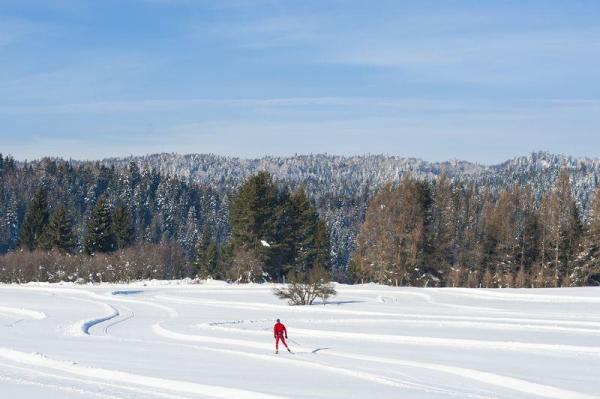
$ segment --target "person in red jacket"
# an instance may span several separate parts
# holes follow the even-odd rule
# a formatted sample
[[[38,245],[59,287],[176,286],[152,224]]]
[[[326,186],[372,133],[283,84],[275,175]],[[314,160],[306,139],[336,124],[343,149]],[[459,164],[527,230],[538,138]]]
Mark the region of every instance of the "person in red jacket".
[[[277,355],[278,351],[279,341],[281,340],[282,343],[290,353],[291,351],[284,340],[288,338],[286,328],[284,324],[280,322],[280,319],[276,319],[276,323],[274,326],[274,336],[275,340],[276,352],[275,352]]]

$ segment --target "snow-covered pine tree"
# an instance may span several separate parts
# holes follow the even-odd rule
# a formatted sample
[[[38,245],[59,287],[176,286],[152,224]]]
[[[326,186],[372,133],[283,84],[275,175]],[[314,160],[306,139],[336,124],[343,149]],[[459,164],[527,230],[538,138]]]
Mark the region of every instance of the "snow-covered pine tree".
[[[37,249],[40,245],[44,232],[49,220],[49,211],[47,201],[47,195],[45,189],[41,188],[36,191],[36,192],[29,206],[20,230],[19,243],[21,247],[31,250]]]
[[[92,213],[89,221],[87,225],[87,232],[85,242],[85,249],[86,253],[91,254],[98,252],[110,252],[116,250],[116,241],[113,229],[112,217],[110,205],[104,196],[100,196]]]
[[[64,206],[61,205],[53,212],[45,232],[44,244],[46,249],[57,249],[62,252],[70,253],[74,250],[77,244],[76,238],[73,232],[72,222],[67,215]]]
[[[123,249],[133,244],[135,238],[134,233],[134,228],[131,219],[131,214],[129,208],[121,202],[115,209],[112,222],[116,245],[116,249]]]

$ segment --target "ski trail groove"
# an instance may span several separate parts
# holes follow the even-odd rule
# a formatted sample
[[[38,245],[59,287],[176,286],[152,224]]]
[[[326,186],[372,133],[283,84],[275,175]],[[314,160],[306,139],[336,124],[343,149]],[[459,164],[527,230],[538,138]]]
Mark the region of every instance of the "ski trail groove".
[[[360,333],[352,333],[326,330],[294,328],[294,333],[301,336],[321,338],[326,337],[352,341],[369,342],[382,342],[396,344],[416,346],[428,346],[447,347],[454,348],[459,347],[467,349],[525,351],[546,353],[549,352],[589,357],[600,357],[600,347],[579,346],[555,344],[543,344],[513,341],[494,341],[448,338],[442,338],[413,336]],[[219,329],[238,333],[242,331],[247,334],[258,334],[266,336],[266,331],[247,330],[206,324],[197,324],[195,327],[205,329]]]
[[[543,353],[553,352],[563,354],[569,354],[588,357],[600,357],[600,347],[592,346],[582,346],[558,344],[543,344],[515,341],[494,341],[451,338],[441,338],[414,336],[374,334],[364,333],[354,333],[324,330],[316,330],[296,328],[293,330],[296,334],[308,337],[327,337],[348,340],[357,340],[363,342],[381,342],[405,345],[442,347],[473,349],[492,350],[525,351]]]
[[[105,325],[103,331],[105,336],[110,336],[109,330],[116,325],[120,324],[124,322],[132,319],[135,317],[135,313],[130,309],[124,306],[123,307],[129,314],[126,316],[120,319],[114,321]]]
[[[24,371],[29,374],[36,374],[36,378],[43,377],[64,381],[68,384],[78,383],[79,384],[90,385],[95,389],[97,389],[98,385],[113,389],[129,391],[144,394],[146,398],[155,397],[170,399],[182,399],[181,394],[174,395],[131,386],[132,385],[125,385],[117,384],[105,381],[98,381],[94,379],[86,378],[80,378],[70,377],[66,375],[62,375],[25,366],[20,366],[4,363],[0,363],[0,368],[8,368],[21,371]],[[37,382],[41,387],[47,384]],[[122,394],[120,394],[117,398],[123,398]],[[88,392],[85,388],[82,390]]]
[[[477,398],[482,398],[482,395],[451,391],[439,388],[429,385],[418,384],[410,381],[404,381],[367,372],[338,367],[315,362],[296,359],[288,359],[283,357],[277,359],[278,362],[314,369],[319,369],[323,371],[367,381],[373,383],[409,390],[416,390],[422,392],[443,394],[449,396]],[[181,341],[207,343],[220,344],[228,346],[235,346],[255,349],[272,350],[272,345],[255,342],[215,337],[185,334],[172,331],[166,329],[158,323],[153,326],[153,331],[159,336]],[[207,347],[195,347],[199,349],[216,352],[234,354],[257,359],[266,360],[270,362],[273,360],[272,356],[266,355],[226,349]]]
[[[362,355],[342,352],[330,349],[324,352],[324,356],[333,356],[342,358],[403,366],[424,369],[441,372],[484,383],[490,385],[524,393],[540,396],[553,399],[599,399],[598,397],[577,392],[531,382],[524,380],[483,371],[472,369],[425,362],[405,361],[381,357]],[[206,342],[208,341],[203,341],[204,336],[194,336],[171,332],[167,332],[167,336],[184,340]],[[243,346],[246,341],[228,339],[226,338],[216,338],[210,337],[208,342],[222,342],[228,345],[234,345]],[[254,331],[231,329],[230,330],[242,331],[254,334],[267,335],[262,331]],[[205,324],[205,327],[214,329],[223,327],[212,327]],[[247,346],[255,346],[257,343],[252,343]],[[298,329],[294,329],[295,334]]]
[[[119,310],[115,307],[111,305],[107,304],[103,302],[86,299],[65,297],[66,298],[79,301],[90,303],[105,308],[108,312],[107,314],[89,319],[81,320],[71,325],[67,330],[67,334],[73,336],[90,335],[90,329],[95,326],[109,320],[111,320],[119,316],[120,314]]]
[[[166,379],[141,375],[120,371],[82,366],[71,362],[54,360],[39,354],[22,352],[6,348],[0,347],[0,358],[22,364],[46,368],[79,376],[138,385],[147,387],[175,392],[204,395],[215,398],[229,399],[233,398],[244,399],[283,399],[279,396],[239,389],[211,385],[199,384],[185,381]]]
[[[441,318],[433,320],[418,318],[407,318],[398,319],[337,319],[333,320],[311,319],[305,319],[293,318],[294,322],[302,322],[312,324],[327,324],[340,322],[361,325],[393,324],[415,326],[415,325],[424,326],[446,327],[457,328],[475,328],[485,330],[512,331],[558,332],[560,333],[592,335],[600,335],[600,328],[579,328],[548,324],[541,323],[489,322],[462,320],[446,320]],[[204,325],[211,326],[219,326],[266,323],[272,320],[231,320],[229,321],[223,321],[199,324],[200,327]]]
[[[515,302],[528,302],[537,303],[560,304],[600,304],[600,297],[568,296],[554,296],[546,295],[526,294],[514,292],[505,293],[495,291],[467,290],[463,288],[456,288],[452,291],[455,295],[500,301]]]
[[[405,366],[438,371],[481,382],[506,389],[553,399],[598,399],[598,397],[578,392],[531,382],[524,380],[483,371],[439,364],[421,362],[405,361],[393,359],[362,355],[350,354],[334,351],[328,351],[326,355],[350,359]]]

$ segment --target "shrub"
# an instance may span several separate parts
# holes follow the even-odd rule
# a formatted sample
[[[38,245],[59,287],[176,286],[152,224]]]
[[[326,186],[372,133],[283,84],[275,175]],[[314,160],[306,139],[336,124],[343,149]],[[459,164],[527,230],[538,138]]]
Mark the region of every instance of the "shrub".
[[[233,259],[230,267],[227,273],[229,280],[239,283],[248,283],[255,282],[263,277],[261,262],[256,252],[250,249],[240,248],[236,248],[233,255]]]
[[[151,279],[170,279],[186,277],[191,275],[190,265],[186,260],[183,251],[178,245],[170,243],[155,245],[142,245],[128,248],[111,253],[98,253],[92,256],[84,254],[71,254],[55,250],[51,251],[34,250],[36,251],[18,250],[0,257],[0,282],[9,283],[24,283],[32,281],[49,282],[127,282],[132,280]]]
[[[320,298],[325,306],[328,299],[337,294],[333,285],[331,282],[329,273],[321,267],[317,266],[312,269],[308,274],[301,274],[294,272],[288,273],[288,284],[286,288],[276,288],[272,291],[278,298],[288,300],[289,305],[312,305],[316,298]]]

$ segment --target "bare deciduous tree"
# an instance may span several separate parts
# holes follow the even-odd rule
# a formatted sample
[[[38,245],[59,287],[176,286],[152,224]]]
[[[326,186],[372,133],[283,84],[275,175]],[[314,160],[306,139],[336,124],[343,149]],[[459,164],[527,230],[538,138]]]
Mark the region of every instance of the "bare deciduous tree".
[[[228,276],[230,280],[240,283],[248,283],[255,282],[262,278],[263,271],[261,262],[255,251],[241,247],[235,249],[232,260],[231,267],[228,272]]]

